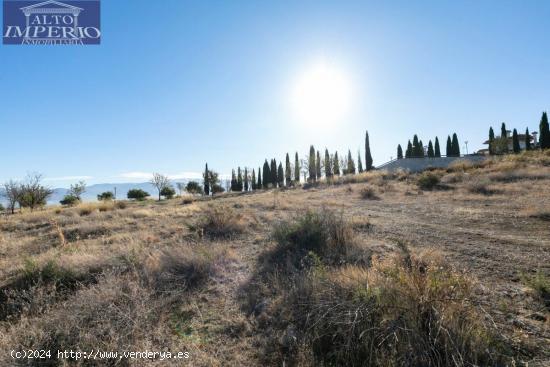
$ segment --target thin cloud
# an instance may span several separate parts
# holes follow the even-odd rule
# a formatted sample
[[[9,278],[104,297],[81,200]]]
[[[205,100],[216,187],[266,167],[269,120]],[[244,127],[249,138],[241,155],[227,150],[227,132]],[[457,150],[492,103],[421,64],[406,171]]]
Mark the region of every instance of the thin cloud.
[[[143,172],[138,171],[134,172],[128,172],[118,175],[118,177],[123,179],[142,180],[149,180],[153,177],[153,173]],[[171,174],[167,174],[168,178],[172,180],[193,179],[202,179],[202,173],[196,172],[180,172],[182,173]]]
[[[141,172],[127,172],[119,175],[118,177],[126,179],[151,179],[152,175],[151,173]]]
[[[44,178],[44,181],[73,181],[86,180],[90,180],[94,178],[93,176],[62,176],[60,177],[48,177]]]

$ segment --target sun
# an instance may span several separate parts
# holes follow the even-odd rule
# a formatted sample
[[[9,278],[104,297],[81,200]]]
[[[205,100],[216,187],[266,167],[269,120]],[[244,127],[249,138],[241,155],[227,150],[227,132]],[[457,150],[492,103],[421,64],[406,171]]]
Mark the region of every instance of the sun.
[[[346,74],[335,66],[324,63],[319,63],[306,70],[296,81],[291,92],[291,106],[296,118],[302,123],[306,124],[323,125],[328,125],[342,121],[349,114],[351,106],[352,94],[351,84]]]

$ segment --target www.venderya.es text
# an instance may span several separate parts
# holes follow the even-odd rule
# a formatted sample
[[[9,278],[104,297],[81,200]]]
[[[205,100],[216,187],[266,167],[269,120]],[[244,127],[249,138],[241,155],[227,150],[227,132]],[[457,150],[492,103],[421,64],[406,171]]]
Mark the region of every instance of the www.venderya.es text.
[[[190,359],[190,352],[149,351],[111,351],[93,350],[87,351],[59,350],[55,351],[47,350],[33,350],[27,349],[25,350],[13,350],[9,353],[13,359],[46,359],[71,360],[75,361],[82,360],[113,360],[136,359],[160,360],[179,359]]]

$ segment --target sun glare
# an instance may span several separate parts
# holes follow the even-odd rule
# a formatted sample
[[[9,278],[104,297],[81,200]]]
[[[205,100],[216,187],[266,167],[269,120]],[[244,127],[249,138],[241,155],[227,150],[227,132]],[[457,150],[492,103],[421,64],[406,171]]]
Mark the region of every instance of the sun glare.
[[[330,65],[324,64],[318,64],[302,74],[295,83],[291,96],[291,102],[293,111],[300,122],[310,124],[319,124],[326,125],[330,123],[336,123],[342,121],[350,111],[352,95],[351,85],[346,75],[339,69]]]

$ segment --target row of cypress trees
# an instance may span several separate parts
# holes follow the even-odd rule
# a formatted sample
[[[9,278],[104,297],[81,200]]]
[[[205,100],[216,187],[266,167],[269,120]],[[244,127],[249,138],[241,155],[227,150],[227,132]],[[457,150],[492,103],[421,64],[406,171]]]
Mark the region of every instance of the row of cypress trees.
[[[232,171],[230,190],[236,192],[266,189],[272,187],[291,187],[300,182],[300,174],[304,172],[304,179],[310,182],[314,182],[322,178],[323,174],[327,179],[336,176],[359,173],[373,169],[373,161],[370,149],[369,135],[367,130],[365,137],[365,168],[363,168],[363,161],[360,153],[358,154],[357,163],[357,168],[350,149],[346,158],[340,159],[336,151],[332,156],[326,148],[322,161],[320,151],[316,150],[313,145],[310,148],[308,159],[307,161],[300,161],[297,152],[295,154],[293,167],[291,164],[290,157],[287,152],[284,167],[282,162],[277,163],[276,159],[265,160],[263,166],[259,167],[257,171],[254,168],[250,176],[247,168],[244,169],[244,174],[240,167]]]
[[[427,151],[425,151],[423,143],[415,133],[411,144],[411,140],[408,141],[407,148],[404,156],[402,146],[399,144],[397,148],[397,159],[410,158],[419,158],[428,157],[432,158],[441,156],[440,146],[438,137],[435,138],[435,144],[432,144],[432,140],[429,140]],[[452,137],[448,136],[446,148],[446,156],[460,156],[460,148],[458,138],[456,133],[453,133]]]
[[[505,154],[509,152],[507,128],[504,122],[501,125],[501,133],[500,137],[495,137],[494,131],[491,126],[489,130],[489,154],[493,155],[496,154]],[[550,131],[547,113],[543,112],[539,125],[540,135],[539,145],[540,149],[550,149]],[[521,152],[520,138],[516,128],[514,128],[512,135],[512,152],[517,153]],[[525,145],[525,150],[531,150],[535,148],[531,142],[531,136],[528,128],[526,128],[524,137],[523,137]]]

